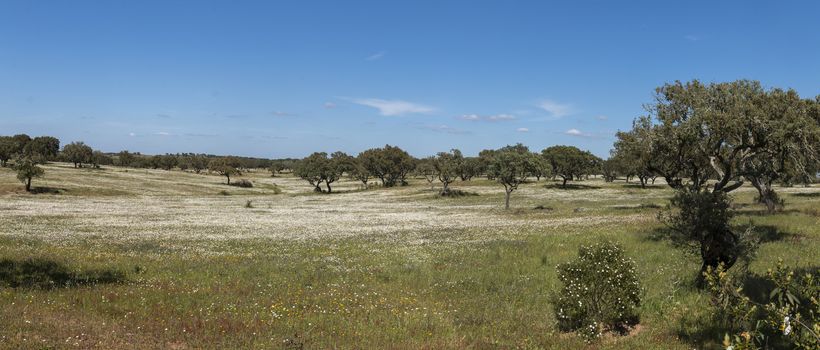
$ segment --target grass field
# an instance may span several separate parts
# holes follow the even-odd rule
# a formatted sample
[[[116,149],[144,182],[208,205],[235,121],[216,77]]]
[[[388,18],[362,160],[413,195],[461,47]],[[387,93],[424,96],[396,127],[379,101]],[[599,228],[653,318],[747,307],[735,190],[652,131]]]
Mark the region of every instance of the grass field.
[[[524,185],[512,195],[512,210],[503,210],[503,187],[486,179],[454,183],[452,187],[478,195],[440,199],[422,179],[411,181],[411,186],[363,191],[354,181],[341,181],[331,194],[314,194],[307,183],[288,176],[272,178],[267,172],[246,173],[256,186],[246,189],[224,185],[224,178],[174,171],[110,168],[100,170],[78,169],[59,163],[46,166],[46,176],[33,182],[39,194],[26,194],[10,169],[0,169],[0,261],[17,266],[32,258],[38,264],[61,267],[75,280],[102,275],[112,277],[64,288],[0,288],[0,348],[194,349],[199,348],[385,348],[389,349],[490,348],[566,348],[663,349],[719,348],[723,333],[708,322],[707,296],[692,286],[700,262],[658,236],[657,208],[666,204],[672,191],[660,184],[644,189],[619,181],[586,180],[573,189],[561,189],[548,180]],[[602,240],[618,241],[636,262],[644,290],[640,326],[629,335],[586,345],[578,336],[559,333],[548,297],[559,288],[554,266],[575,257],[579,246]],[[820,186],[810,187],[777,188],[786,200],[786,211],[766,217],[753,201],[754,189],[745,187],[733,193],[740,212],[736,224],[753,223],[764,241],[751,270],[761,274],[779,258],[796,268],[820,266]]]

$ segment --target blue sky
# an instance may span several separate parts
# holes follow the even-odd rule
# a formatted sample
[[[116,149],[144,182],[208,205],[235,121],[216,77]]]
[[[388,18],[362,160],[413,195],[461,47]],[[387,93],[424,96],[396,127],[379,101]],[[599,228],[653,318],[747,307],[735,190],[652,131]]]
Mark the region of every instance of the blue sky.
[[[64,143],[79,140],[105,151],[131,150],[145,153],[192,152],[268,157],[302,157],[313,151],[344,151],[352,153],[387,143],[397,145],[420,157],[456,147],[468,154],[520,141],[536,150],[555,144],[570,144],[607,156],[617,130],[627,129],[652,99],[653,88],[675,80],[727,81],[743,78],[758,80],[768,87],[795,88],[804,98],[820,94],[820,3],[779,1],[636,2],[590,1],[258,1],[1,1],[0,6],[0,134],[56,135]]]

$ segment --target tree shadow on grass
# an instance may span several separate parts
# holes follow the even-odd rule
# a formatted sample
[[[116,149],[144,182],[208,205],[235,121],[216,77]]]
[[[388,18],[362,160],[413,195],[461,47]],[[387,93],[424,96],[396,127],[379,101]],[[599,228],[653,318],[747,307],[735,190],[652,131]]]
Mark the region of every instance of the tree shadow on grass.
[[[663,208],[662,206],[654,203],[640,203],[642,204],[634,205],[617,205],[610,207],[617,210],[626,210],[647,209],[659,209]]]
[[[648,184],[644,187],[643,187],[639,184],[633,184],[629,183],[627,184],[623,184],[622,186],[623,188],[636,189],[640,189],[653,190],[662,189],[666,186],[658,185],[652,185]]]
[[[687,313],[683,315],[678,322],[677,329],[675,330],[676,334],[680,339],[698,349],[723,349],[722,342],[724,336],[729,330],[718,322],[714,318],[707,315]]]
[[[808,193],[792,193],[791,196],[800,197],[807,197],[811,198],[820,197],[820,192],[812,192]]]
[[[772,225],[752,225],[751,238],[756,239],[760,244],[788,240],[795,241],[799,241],[805,238],[803,235],[782,230],[776,226]],[[681,234],[677,234],[673,229],[664,226],[655,228],[646,235],[645,239],[651,241],[668,241],[677,246],[686,246],[689,242]],[[749,225],[737,225],[731,229],[738,235],[748,229]]]
[[[49,187],[43,187],[37,186],[39,187],[32,187],[29,193],[36,194],[59,194],[67,191],[67,190],[63,188]]]
[[[774,212],[775,213],[769,213],[766,209],[758,207],[760,209],[752,209],[738,210],[738,214],[742,215],[753,216],[760,216],[758,217],[767,216],[771,216],[781,214],[788,214],[799,213],[802,211],[795,209],[786,209]]]
[[[563,185],[556,183],[552,183],[554,184],[548,184],[544,186],[544,187],[548,189],[571,190],[584,190],[599,189],[602,187],[597,186],[578,184],[568,184],[565,186],[561,186]]]
[[[755,237],[759,239],[760,243],[765,243],[788,240],[797,241],[801,240],[804,236],[790,232],[784,231],[777,227],[772,225],[756,225],[751,228]]]
[[[27,259],[23,260],[1,259],[0,264],[0,286],[15,288],[50,289],[65,287],[102,284],[120,283],[125,281],[125,274],[120,271],[109,269],[89,270],[76,272],[71,270],[63,264],[51,260],[41,259]]]

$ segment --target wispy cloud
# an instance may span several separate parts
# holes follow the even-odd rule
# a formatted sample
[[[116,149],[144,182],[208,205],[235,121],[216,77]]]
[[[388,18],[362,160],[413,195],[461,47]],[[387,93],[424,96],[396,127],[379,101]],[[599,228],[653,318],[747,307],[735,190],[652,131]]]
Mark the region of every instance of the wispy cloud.
[[[522,128],[524,127],[516,129],[517,132],[520,132],[525,133],[531,131],[527,128]]]
[[[159,113],[155,115],[157,118],[164,119],[170,119],[172,118],[171,115],[162,113]]]
[[[540,108],[549,113],[554,117],[559,118],[569,115],[573,113],[573,109],[571,105],[559,103],[552,100],[545,99],[540,101],[536,106]]]
[[[130,137],[134,137],[138,135],[137,134],[133,132],[131,132],[128,134]]]
[[[365,58],[366,61],[373,61],[381,59],[386,55],[386,52],[384,51],[380,51],[376,53],[370,55]]]
[[[594,135],[587,133],[586,133],[574,128],[573,128],[564,132],[564,134],[577,137],[591,137]]]
[[[507,114],[499,114],[483,116],[476,114],[466,114],[461,116],[457,118],[461,120],[472,121],[488,121],[492,122],[501,121],[508,121],[516,119],[515,115]]]
[[[447,125],[425,125],[418,128],[425,130],[428,130],[436,132],[442,132],[450,134],[468,134],[471,132],[464,130],[460,129],[451,127]]]
[[[213,134],[207,134],[191,133],[187,133],[183,135],[187,137],[194,137],[209,138],[216,137],[219,135]]]
[[[174,134],[164,131],[158,131],[160,132],[155,132],[154,135],[161,136],[174,136]]]
[[[348,99],[352,102],[358,104],[378,109],[381,115],[388,116],[394,116],[406,114],[424,114],[434,112],[437,108],[400,100],[387,100],[372,98],[367,98],[365,99]]]
[[[700,40],[700,38],[694,35],[690,35],[692,34],[688,35],[685,35],[684,38],[689,41],[696,41]]]
[[[600,121],[604,121],[609,119],[609,117],[605,115],[598,115],[600,116],[596,116],[595,119]]]
[[[337,107],[337,105],[335,103],[331,102],[325,102],[323,105],[324,108],[327,109],[333,109]]]

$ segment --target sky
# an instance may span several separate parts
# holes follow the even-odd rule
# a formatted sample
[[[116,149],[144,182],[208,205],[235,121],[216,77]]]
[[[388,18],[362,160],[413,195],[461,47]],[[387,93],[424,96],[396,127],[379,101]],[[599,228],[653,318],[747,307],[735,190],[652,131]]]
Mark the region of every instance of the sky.
[[[387,144],[398,145],[418,158],[456,147],[468,155],[520,141],[535,151],[557,144],[573,145],[606,158],[617,130],[628,130],[634,117],[643,115],[656,87],[675,80],[714,82],[742,79],[758,80],[766,87],[794,88],[803,98],[820,95],[820,2],[764,1],[345,1],[66,1],[0,0],[0,136],[21,133],[57,136],[63,144],[77,140],[109,153],[124,150],[149,154],[187,152],[272,158],[303,157],[315,151],[344,151],[351,154]]]

